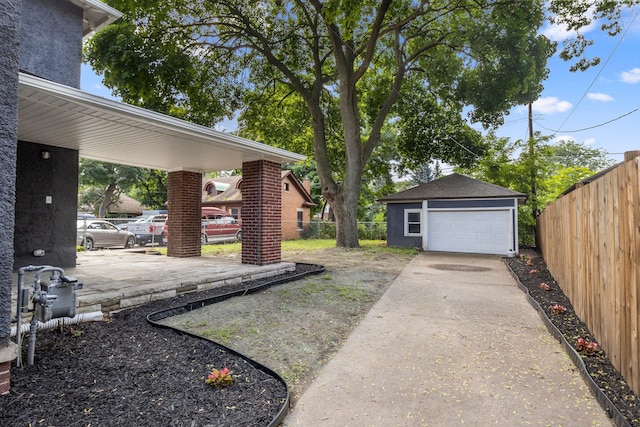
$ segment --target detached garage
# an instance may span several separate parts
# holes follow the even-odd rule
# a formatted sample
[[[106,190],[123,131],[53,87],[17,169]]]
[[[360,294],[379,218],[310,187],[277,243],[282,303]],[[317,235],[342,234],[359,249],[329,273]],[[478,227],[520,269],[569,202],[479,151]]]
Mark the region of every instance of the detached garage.
[[[387,204],[387,244],[393,247],[416,247],[426,251],[437,251],[507,255],[518,252],[518,205],[525,202],[527,195],[458,174],[452,174],[405,191],[381,198],[380,201]]]

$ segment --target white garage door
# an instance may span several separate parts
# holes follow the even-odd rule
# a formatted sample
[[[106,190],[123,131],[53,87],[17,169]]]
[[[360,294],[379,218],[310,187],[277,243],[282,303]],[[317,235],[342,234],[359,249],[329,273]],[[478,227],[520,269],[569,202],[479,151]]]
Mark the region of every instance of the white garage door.
[[[427,231],[427,250],[437,251],[507,255],[510,248],[511,236],[510,229],[510,210],[495,210],[493,211],[432,211],[428,212]]]

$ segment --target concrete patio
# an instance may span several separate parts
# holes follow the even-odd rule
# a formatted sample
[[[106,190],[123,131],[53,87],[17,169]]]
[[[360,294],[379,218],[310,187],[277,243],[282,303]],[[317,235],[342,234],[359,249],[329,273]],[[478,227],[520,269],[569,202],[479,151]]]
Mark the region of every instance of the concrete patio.
[[[106,314],[141,305],[152,301],[174,297],[182,294],[210,289],[278,275],[295,269],[295,263],[286,262],[263,266],[241,264],[240,257],[218,256],[205,256],[189,258],[177,258],[143,252],[140,248],[129,250],[101,250],[89,252],[77,252],[77,267],[64,269],[66,276],[73,276],[83,283],[83,289],[77,291],[77,307],[79,313],[101,311]],[[18,275],[14,273],[12,285],[12,312],[15,317]],[[24,279],[24,287],[31,287],[34,280],[34,272],[27,272]],[[40,278],[44,282],[49,280],[46,273]]]

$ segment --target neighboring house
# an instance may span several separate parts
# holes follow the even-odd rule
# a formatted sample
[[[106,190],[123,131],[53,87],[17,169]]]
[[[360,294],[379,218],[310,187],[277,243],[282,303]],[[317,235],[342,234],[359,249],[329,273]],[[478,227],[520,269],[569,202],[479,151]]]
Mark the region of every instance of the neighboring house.
[[[401,192],[381,198],[380,201],[387,204],[387,241],[389,246],[402,247],[415,247],[427,251],[435,251],[508,255],[518,253],[518,205],[525,202],[528,195],[458,174],[452,174]]]
[[[281,175],[281,184],[282,194],[281,205],[282,239],[293,239],[300,238],[306,225],[310,223],[310,210],[315,204],[310,194],[310,181],[306,178],[302,183],[288,170],[282,170]],[[237,176],[205,179],[203,183],[203,191],[202,206],[208,206],[217,207],[227,211],[236,219],[242,220],[242,176]]]
[[[122,192],[119,196],[118,202],[109,206],[107,210],[107,217],[130,218],[142,215],[144,210],[146,209],[140,202],[124,194]],[[79,202],[78,209],[79,212],[88,212],[92,210],[92,208],[86,205],[81,205]]]
[[[108,216],[121,217],[135,217],[143,214],[143,210],[146,208],[138,201],[130,197],[125,194],[121,193],[119,196],[118,202],[109,206],[108,211]]]

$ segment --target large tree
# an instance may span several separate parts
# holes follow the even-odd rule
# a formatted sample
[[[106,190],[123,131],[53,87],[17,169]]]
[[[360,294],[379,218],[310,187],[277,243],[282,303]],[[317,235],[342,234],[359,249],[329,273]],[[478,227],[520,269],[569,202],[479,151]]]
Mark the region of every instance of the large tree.
[[[126,13],[120,23],[98,34],[87,48],[87,57],[96,70],[105,72],[105,84],[116,89],[125,99],[172,113],[170,106],[178,102],[181,116],[201,118],[207,102],[198,102],[187,88],[198,85],[198,93],[208,94],[207,85],[227,106],[240,99],[239,90],[252,98],[247,105],[247,127],[282,118],[285,111],[292,113],[281,128],[263,129],[264,142],[285,146],[294,139],[313,152],[323,197],[330,203],[337,220],[337,246],[356,247],[358,200],[365,167],[376,151],[389,120],[407,122],[402,147],[416,162],[428,161],[435,155],[448,162],[470,162],[470,153],[481,152],[480,139],[460,117],[465,110],[471,120],[494,126],[512,106],[535,101],[541,90],[541,82],[546,76],[546,58],[554,51],[551,42],[536,33],[543,20],[542,0],[246,0],[186,0],[166,2],[131,0],[113,0],[108,3]],[[261,111],[262,123],[257,118],[255,110]]]

